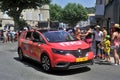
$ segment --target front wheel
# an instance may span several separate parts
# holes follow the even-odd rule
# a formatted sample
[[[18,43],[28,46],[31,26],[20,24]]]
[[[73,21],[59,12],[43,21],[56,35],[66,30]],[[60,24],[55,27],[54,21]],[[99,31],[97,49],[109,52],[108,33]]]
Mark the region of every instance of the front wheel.
[[[41,58],[41,63],[43,70],[47,72],[51,70],[51,65],[49,57],[45,54],[43,54]]]

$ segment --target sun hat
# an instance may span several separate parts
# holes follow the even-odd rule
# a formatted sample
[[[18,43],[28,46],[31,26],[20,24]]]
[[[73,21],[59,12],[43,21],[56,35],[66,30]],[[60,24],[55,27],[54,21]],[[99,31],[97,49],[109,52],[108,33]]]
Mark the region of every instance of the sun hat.
[[[96,28],[100,28],[100,26],[98,25],[96,25]]]
[[[120,29],[120,28],[119,24],[115,24],[114,27]]]
[[[110,38],[110,35],[106,35],[106,38]]]

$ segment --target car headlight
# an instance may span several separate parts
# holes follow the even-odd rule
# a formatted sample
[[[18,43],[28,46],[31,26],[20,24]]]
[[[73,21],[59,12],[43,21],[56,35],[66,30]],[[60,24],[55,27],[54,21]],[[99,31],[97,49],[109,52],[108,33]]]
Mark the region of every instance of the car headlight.
[[[88,56],[88,54],[91,50],[92,52],[91,48],[87,48],[85,52],[86,52],[86,56]]]
[[[53,53],[65,55],[67,52],[64,50],[60,50],[52,48],[52,51]]]

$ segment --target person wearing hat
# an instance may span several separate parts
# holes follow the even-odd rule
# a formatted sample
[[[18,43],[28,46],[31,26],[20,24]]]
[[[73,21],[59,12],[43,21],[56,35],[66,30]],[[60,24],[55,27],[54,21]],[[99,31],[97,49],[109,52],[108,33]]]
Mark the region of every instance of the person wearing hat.
[[[103,44],[104,46],[105,58],[106,61],[111,62],[110,59],[110,35],[106,35],[106,39],[104,39]]]
[[[100,49],[100,53],[102,56],[103,50],[99,48],[98,46],[101,42],[102,41],[103,33],[101,30],[99,25],[98,24],[95,28],[95,31],[93,32],[94,34],[94,38],[96,38],[92,40],[95,40],[96,49],[96,53],[95,56],[96,54],[95,58],[100,58],[98,57],[102,58],[103,57],[98,55],[98,50]]]
[[[120,28],[119,24],[116,24],[114,25],[115,31],[112,36],[112,41],[111,39],[112,43],[112,46],[114,46],[113,51],[114,59],[115,65],[119,65],[120,64],[119,60],[118,49],[120,46]]]

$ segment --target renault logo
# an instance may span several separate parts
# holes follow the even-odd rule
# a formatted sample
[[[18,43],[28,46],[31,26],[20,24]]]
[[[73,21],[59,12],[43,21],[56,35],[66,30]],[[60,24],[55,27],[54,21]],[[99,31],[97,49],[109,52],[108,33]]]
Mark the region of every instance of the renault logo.
[[[81,51],[79,48],[78,50],[79,54]]]

